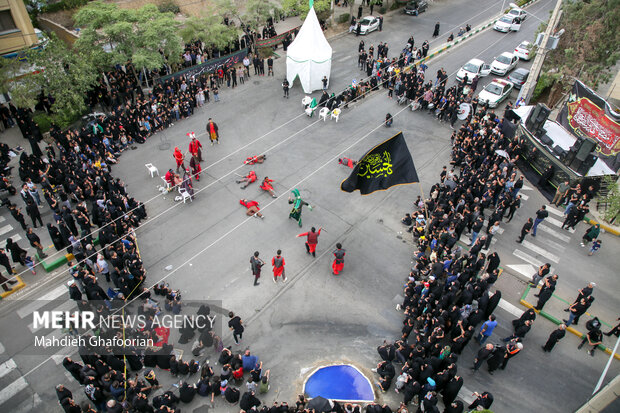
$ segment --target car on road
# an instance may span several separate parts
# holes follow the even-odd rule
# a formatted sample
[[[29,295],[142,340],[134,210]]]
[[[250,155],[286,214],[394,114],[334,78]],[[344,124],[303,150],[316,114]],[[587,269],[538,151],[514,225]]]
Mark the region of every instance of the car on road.
[[[490,65],[486,64],[482,60],[474,58],[469,61],[459,69],[457,73],[456,78],[458,82],[462,82],[465,75],[467,76],[467,83],[471,84],[473,79],[475,76],[482,77],[486,76],[491,72]]]
[[[530,72],[528,69],[524,68],[518,68],[512,72],[508,77],[507,80],[514,84],[514,88],[519,89],[520,89],[525,82],[526,82]]]
[[[527,17],[527,12],[524,10],[520,8],[514,8],[509,11],[506,15],[512,17],[519,17],[521,22],[525,21]]]
[[[521,21],[520,17],[514,17],[505,15],[496,21],[493,27],[494,30],[499,31],[504,33],[508,33],[512,31],[520,31]]]
[[[513,88],[513,84],[507,80],[496,78],[490,83],[479,93],[478,98],[480,104],[487,104],[489,108],[495,108],[505,99],[509,96]]]
[[[534,56],[535,52],[535,45],[528,41],[522,41],[514,50],[513,54],[523,60],[528,61]]]
[[[491,64],[491,73],[501,76],[505,75],[513,69],[515,68],[518,62],[518,57],[513,54],[508,52],[504,52],[494,60]]]
[[[366,16],[359,21],[360,27],[360,34],[364,35],[373,31],[377,30],[379,26],[379,18],[372,16]]]
[[[427,10],[428,4],[426,0],[415,0],[407,3],[404,9],[405,14],[417,16],[418,14],[423,12]]]

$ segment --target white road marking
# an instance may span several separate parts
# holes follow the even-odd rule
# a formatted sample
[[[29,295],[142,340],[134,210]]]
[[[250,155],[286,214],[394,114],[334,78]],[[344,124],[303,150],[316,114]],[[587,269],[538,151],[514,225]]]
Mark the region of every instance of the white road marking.
[[[533,251],[551,261],[558,263],[560,258],[556,255],[549,252],[543,248],[540,247],[526,240],[525,239],[522,243],[523,246]]]
[[[6,219],[4,216],[0,216],[0,222],[4,222]]]
[[[556,242],[549,239],[543,239],[545,240],[540,240],[545,246],[549,246],[558,250],[562,252],[566,249],[566,245],[561,244]],[[541,238],[538,236],[534,239],[538,240]]]
[[[5,351],[5,349],[3,345],[2,344],[1,342],[0,344],[0,354],[3,354]]]
[[[64,302],[60,305],[53,309],[55,311],[68,311],[76,307],[76,303],[72,300],[69,300]],[[34,333],[43,328],[43,326],[39,326],[35,329],[33,325],[33,321],[28,325],[28,329],[33,333]]]
[[[11,409],[11,413],[29,413],[37,410],[37,409],[42,403],[42,401],[38,394],[34,393],[34,395],[31,400],[31,397],[21,403],[16,407]],[[71,375],[71,379],[75,379],[72,377]]]
[[[464,386],[462,386],[458,394],[458,397],[463,400],[466,404],[467,405],[471,404],[476,398],[473,395],[473,391],[472,391],[468,389]]]
[[[524,184],[522,188],[522,190],[526,190],[530,191],[534,189],[533,188],[525,184]]]
[[[521,317],[524,311],[515,306],[504,299],[500,299],[498,306],[503,309],[510,313],[516,317]]]
[[[518,249],[516,249],[513,253],[513,255],[533,265],[537,268],[538,268],[543,265],[543,262],[522,251]]]
[[[522,193],[518,194],[522,196],[521,197],[523,201],[527,201],[529,199],[529,195]]]
[[[0,235],[3,235],[13,230],[13,227],[9,224],[10,225],[6,225],[0,228]]]
[[[561,228],[563,223],[564,222],[551,217],[547,217],[543,222],[548,222],[557,226]],[[575,233],[575,229],[571,229],[573,228],[567,230],[571,233]]]
[[[570,242],[571,238],[567,235],[562,234],[562,233],[551,228],[542,223],[538,225],[537,229],[549,234],[565,242]]]
[[[564,215],[564,211],[556,208],[556,207],[550,205],[546,205],[546,209],[551,213],[560,217],[563,217]]]
[[[507,265],[507,267],[515,271],[524,277],[525,279],[529,280],[533,277],[532,276],[536,271],[535,267],[529,264],[509,264],[511,265]]]
[[[3,388],[0,392],[0,405],[2,405],[6,402],[12,397],[16,394],[25,389],[28,385],[26,381],[23,377],[19,378]]]
[[[73,354],[76,353],[76,348],[71,346],[68,346],[63,348],[50,357],[52,358],[52,359],[57,365],[61,364],[65,357],[69,357]]]
[[[18,367],[13,359],[10,359],[0,365],[0,378],[4,377],[6,375]]]
[[[9,237],[11,238],[13,242],[17,242],[23,239],[22,238],[19,234],[14,234],[16,235]],[[1,248],[5,248],[6,243],[6,239],[2,241],[0,241],[0,246]],[[28,249],[29,246],[26,246],[22,248]]]
[[[348,55],[348,56],[343,57],[337,60],[337,62],[343,62],[347,60],[352,57],[352,55]]]
[[[36,310],[47,304],[51,301],[59,297],[63,294],[66,294],[68,290],[64,283],[59,286],[21,308],[16,312],[21,319],[31,314]]]

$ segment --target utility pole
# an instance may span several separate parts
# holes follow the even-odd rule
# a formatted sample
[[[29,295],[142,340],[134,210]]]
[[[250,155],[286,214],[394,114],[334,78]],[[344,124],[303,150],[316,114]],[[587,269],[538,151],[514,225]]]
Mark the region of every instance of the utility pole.
[[[524,99],[524,104],[528,104],[531,98],[537,82],[539,78],[546,55],[548,51],[547,49],[547,45],[552,34],[559,20],[561,13],[562,0],[558,0],[550,18],[540,46],[539,47],[530,71],[530,74],[526,82],[520,90],[519,97]]]

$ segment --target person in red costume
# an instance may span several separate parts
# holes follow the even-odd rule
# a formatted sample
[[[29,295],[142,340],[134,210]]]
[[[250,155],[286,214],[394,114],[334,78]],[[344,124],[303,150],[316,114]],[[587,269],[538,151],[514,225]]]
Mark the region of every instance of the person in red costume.
[[[273,198],[277,197],[271,184],[273,182],[275,182],[267,177],[266,176],[260,185],[260,188],[269,193],[270,193]]]
[[[244,189],[252,183],[256,181],[257,180],[257,176],[255,172],[256,171],[250,171],[249,174],[236,181],[236,183],[245,183],[240,188]]]
[[[343,157],[338,160],[339,164],[345,165],[346,166],[350,168],[354,168],[357,163],[357,161],[355,161],[349,158]]]
[[[318,233],[315,228],[316,227],[311,227],[311,231],[297,235],[297,237],[307,236],[307,240],[305,244],[306,248],[308,254],[310,254],[314,257],[316,257],[315,250],[316,252],[316,247],[318,243],[318,238],[321,232],[322,228],[319,228]]]
[[[181,152],[178,147],[175,147],[174,151],[173,156],[176,162],[177,169],[176,170],[178,174],[180,168],[182,167],[184,171],[186,169],[184,165],[184,156]]]
[[[252,156],[247,158],[244,162],[244,164],[251,165],[253,165],[257,163],[262,164],[266,159],[266,155],[259,155],[257,156]]]
[[[203,161],[202,156],[202,145],[199,140],[198,141],[194,132],[190,132],[187,134],[191,139],[191,140],[189,144],[189,153],[195,158],[197,162],[201,162]]]
[[[259,217],[262,219],[264,216],[259,212],[260,208],[258,207],[259,203],[255,201],[246,199],[242,199],[239,203],[247,208],[246,215],[251,216]]]
[[[192,176],[198,181],[200,180],[200,172],[202,171],[200,163],[197,161],[197,157],[193,156],[190,160],[190,164],[191,172]]]
[[[286,282],[285,269],[285,261],[281,254],[281,250],[277,250],[277,255],[272,258],[272,262],[274,278],[273,279],[274,283],[277,283],[277,277],[282,276],[283,282]]]
[[[336,245],[336,250],[333,251],[333,256],[334,254],[335,258],[332,265],[333,273],[334,275],[338,275],[343,269],[344,263],[344,257],[346,253],[346,250],[342,249],[342,245],[338,242]]]

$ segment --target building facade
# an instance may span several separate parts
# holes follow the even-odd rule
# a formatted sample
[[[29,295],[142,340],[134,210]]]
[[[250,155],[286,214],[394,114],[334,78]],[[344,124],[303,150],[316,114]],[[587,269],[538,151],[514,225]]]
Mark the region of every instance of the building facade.
[[[23,0],[0,0],[0,55],[2,55],[20,50],[36,44],[38,40],[31,21],[24,4]]]

